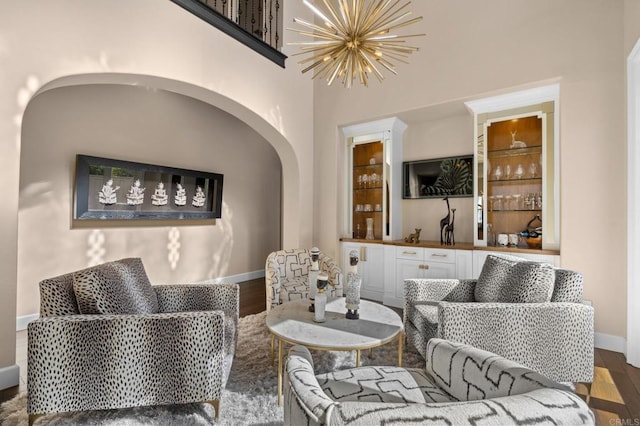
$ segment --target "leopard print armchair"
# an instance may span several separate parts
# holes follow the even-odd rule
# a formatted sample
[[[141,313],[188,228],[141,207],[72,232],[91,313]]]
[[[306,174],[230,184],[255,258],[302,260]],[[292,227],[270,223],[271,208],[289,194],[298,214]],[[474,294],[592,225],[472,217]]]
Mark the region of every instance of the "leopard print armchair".
[[[266,306],[267,310],[286,302],[308,298],[309,291],[308,274],[312,263],[311,258],[311,253],[309,249],[291,249],[277,251],[270,253],[266,260],[265,267],[266,299]],[[327,290],[329,296],[339,297],[343,295],[343,274],[337,263],[330,256],[320,252],[319,261],[319,269],[328,274],[329,280]]]
[[[497,256],[489,255],[478,280],[434,279],[407,279],[404,283],[404,326],[408,343],[426,358],[427,341],[436,337],[468,344],[500,355],[520,363],[554,380],[561,382],[589,382],[593,381],[594,355],[594,309],[582,303],[583,276],[579,273],[509,256]]]
[[[191,285],[186,284],[150,286],[141,259],[123,259],[40,281],[41,307],[40,318],[28,324],[28,412],[31,422],[40,415],[48,413],[125,408],[129,407],[200,402],[211,402],[218,417],[220,397],[230,371],[237,340],[237,328],[239,312],[239,288],[237,284]]]
[[[569,388],[504,357],[466,345],[435,338],[430,340],[426,348],[427,356],[425,368],[407,368],[388,366],[367,366],[318,374],[314,372],[313,361],[307,348],[298,345],[290,349],[284,377],[284,425],[372,425],[395,424],[428,425],[525,424],[530,425],[545,424],[595,425],[595,416],[584,401]]]

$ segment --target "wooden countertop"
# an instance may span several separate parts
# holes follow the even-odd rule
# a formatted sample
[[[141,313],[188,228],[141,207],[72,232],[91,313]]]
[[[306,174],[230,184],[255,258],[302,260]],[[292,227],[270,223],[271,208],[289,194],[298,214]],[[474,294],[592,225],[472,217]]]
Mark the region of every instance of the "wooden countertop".
[[[372,240],[348,238],[340,238],[340,242],[352,242],[372,244],[378,244],[400,246],[408,246],[426,248],[457,249],[458,250],[476,250],[500,252],[513,254],[522,253],[536,254],[553,255],[561,255],[559,250],[533,249],[517,247],[485,246],[474,246],[473,243],[461,242],[451,246],[441,245],[439,241],[422,241],[418,244],[407,243],[403,240]]]

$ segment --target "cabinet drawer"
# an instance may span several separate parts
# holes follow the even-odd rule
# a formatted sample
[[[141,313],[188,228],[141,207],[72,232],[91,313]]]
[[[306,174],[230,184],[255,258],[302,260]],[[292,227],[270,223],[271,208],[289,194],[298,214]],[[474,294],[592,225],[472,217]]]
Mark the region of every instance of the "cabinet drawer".
[[[455,250],[437,249],[424,249],[424,261],[427,262],[455,263],[456,259],[455,258]]]
[[[398,246],[396,249],[396,258],[400,259],[415,260],[423,260],[424,249],[416,247]]]

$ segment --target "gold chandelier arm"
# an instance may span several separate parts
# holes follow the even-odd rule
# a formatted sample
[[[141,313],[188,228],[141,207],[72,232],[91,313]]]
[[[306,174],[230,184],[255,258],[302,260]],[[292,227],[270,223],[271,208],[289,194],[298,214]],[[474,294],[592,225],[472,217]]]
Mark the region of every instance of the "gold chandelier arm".
[[[332,41],[340,41],[343,39],[333,36],[329,37],[324,35],[297,29],[291,28],[287,28],[287,29],[295,32],[302,35],[308,36],[314,38],[318,38],[327,40]]]
[[[366,32],[371,32],[378,27],[380,22],[385,20],[390,16],[394,16],[398,14],[402,9],[410,4],[410,1],[399,8],[400,9],[394,10],[394,9],[398,4],[401,0],[397,0],[389,7],[389,3],[394,0],[387,0],[387,1],[381,10],[376,10],[376,13],[372,16],[373,20],[365,27]]]
[[[335,21],[333,23],[340,27],[341,32],[346,35],[347,31],[347,30],[343,23],[339,18],[337,14],[337,13],[333,7],[328,1],[329,0],[323,0],[323,2],[325,6],[329,11]]]
[[[316,32],[318,32],[327,36],[332,37],[338,40],[342,39],[341,33],[340,35],[339,32],[335,32],[329,31],[324,28],[300,19],[298,18],[294,18],[294,22],[295,22],[313,30]]]

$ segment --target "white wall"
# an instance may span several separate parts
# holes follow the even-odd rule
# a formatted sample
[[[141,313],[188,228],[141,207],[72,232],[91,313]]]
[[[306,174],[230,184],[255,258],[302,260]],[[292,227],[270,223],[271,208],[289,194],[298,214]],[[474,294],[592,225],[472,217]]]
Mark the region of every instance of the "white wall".
[[[307,76],[302,76],[289,59],[287,69],[281,68],[169,1],[139,0],[133,2],[125,0],[96,1],[55,0],[31,5],[18,2],[0,2],[0,173],[0,181],[5,182],[3,190],[3,207],[0,211],[0,317],[0,375],[3,367],[14,365],[18,233],[18,187],[23,113],[31,97],[38,91],[66,85],[75,85],[87,80],[110,82],[117,80],[126,85],[139,85],[182,93],[215,105],[244,121],[273,145],[281,161],[283,174],[282,241],[285,246],[311,246],[312,180],[313,172],[313,87]],[[309,12],[301,3],[291,2],[284,10],[284,21],[289,23],[294,15],[309,18]],[[288,34],[283,34],[286,54]]]
[[[22,123],[18,257],[17,317],[39,312],[38,282],[43,279],[86,267],[93,263],[131,256],[141,256],[152,283],[187,283],[263,270],[267,254],[280,248],[281,165],[275,150],[267,141],[240,120],[208,104],[173,93],[128,86],[93,85],[55,89],[36,96],[29,104]],[[76,153],[224,174],[222,218],[203,226],[181,226],[180,221],[162,225],[146,220],[146,227],[139,227],[139,223],[94,224],[94,229],[74,229],[69,226],[73,211],[73,187]],[[170,264],[170,233],[179,232],[176,264]],[[97,234],[105,241],[96,245]],[[153,188],[146,188],[146,194],[152,193]]]
[[[433,106],[558,81],[560,85],[560,120],[561,266],[581,271],[585,277],[585,297],[594,301],[596,332],[623,338],[626,334],[626,240],[624,94],[624,3],[599,0],[549,0],[529,1],[495,0],[479,2],[468,0],[424,0],[410,5],[414,15],[425,17],[422,22],[406,29],[406,33],[427,33],[426,37],[411,40],[422,49],[409,59],[410,65],[398,64],[398,76],[388,75],[383,84],[373,80],[369,88],[357,87],[347,90],[338,85],[328,87],[320,80],[315,86],[315,143],[323,149],[316,148],[316,170],[323,170],[323,183],[315,205],[331,211],[341,197],[343,174],[340,142],[334,130],[341,125],[367,121]],[[317,227],[317,242],[325,247],[338,245],[341,215],[324,217]],[[414,132],[411,124],[406,132]],[[408,222],[404,228],[414,227]]]
[[[408,121],[408,127],[404,134],[403,155],[403,161],[410,161],[440,158],[452,156],[473,155],[473,117],[464,110],[462,114],[453,115],[436,120],[418,121],[414,122]],[[440,198],[402,200],[403,218],[402,236],[406,236],[417,228],[421,228],[420,240],[425,241],[440,241],[440,220],[448,214],[446,203]],[[473,243],[473,217],[475,204],[473,197],[450,197],[449,202],[451,209],[456,209],[454,227],[455,242],[460,243]]]

